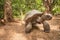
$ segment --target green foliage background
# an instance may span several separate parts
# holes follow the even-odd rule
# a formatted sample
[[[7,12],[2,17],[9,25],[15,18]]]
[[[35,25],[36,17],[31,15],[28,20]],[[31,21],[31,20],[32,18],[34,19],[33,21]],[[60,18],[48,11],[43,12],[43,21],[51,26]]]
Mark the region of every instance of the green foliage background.
[[[4,6],[3,8],[4,2],[4,0],[0,0],[0,18],[3,18],[3,11],[4,9],[3,10]]]
[[[26,12],[28,12],[30,10],[35,9],[39,10],[43,12],[45,10],[45,6],[44,8],[42,0],[12,0],[12,5],[13,15],[16,19],[16,17],[21,18],[23,18]],[[55,14],[60,14],[60,0],[54,0],[54,5],[53,3],[54,6],[53,7],[52,14],[57,15]],[[0,0],[0,18],[4,17],[3,16],[4,11],[3,13],[4,8],[3,10],[4,2],[6,0]]]

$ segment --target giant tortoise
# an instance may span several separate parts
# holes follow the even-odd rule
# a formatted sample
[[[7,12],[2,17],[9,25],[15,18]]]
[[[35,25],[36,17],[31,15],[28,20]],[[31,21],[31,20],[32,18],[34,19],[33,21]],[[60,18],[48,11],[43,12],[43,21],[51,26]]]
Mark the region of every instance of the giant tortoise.
[[[26,33],[30,33],[34,27],[36,27],[37,22],[39,24],[43,24],[44,32],[50,32],[50,27],[48,23],[45,21],[51,20],[52,19],[52,15],[48,13],[45,13],[44,15],[44,13],[37,10],[30,10],[32,11],[28,11],[26,14],[24,19],[25,23],[25,31]]]

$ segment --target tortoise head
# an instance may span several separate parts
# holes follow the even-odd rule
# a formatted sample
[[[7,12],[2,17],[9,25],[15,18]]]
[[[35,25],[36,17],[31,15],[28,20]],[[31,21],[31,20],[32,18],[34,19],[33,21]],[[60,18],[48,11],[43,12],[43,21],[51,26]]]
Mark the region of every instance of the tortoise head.
[[[44,14],[43,16],[42,14],[42,19],[45,20],[51,20],[52,19],[52,15],[50,14]]]

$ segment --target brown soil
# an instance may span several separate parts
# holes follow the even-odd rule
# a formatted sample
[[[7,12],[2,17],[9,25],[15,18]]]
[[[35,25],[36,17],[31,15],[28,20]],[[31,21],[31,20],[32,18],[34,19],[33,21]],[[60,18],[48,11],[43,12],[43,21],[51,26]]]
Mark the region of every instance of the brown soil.
[[[42,24],[40,24],[38,25],[40,29],[40,30],[35,29],[30,33],[27,34],[23,31],[25,31],[24,27],[25,29],[23,22],[21,21],[8,23],[6,25],[2,26],[0,26],[0,40],[60,40],[60,19],[57,17],[58,18],[54,17],[53,18],[50,22],[49,20],[48,22],[50,25],[51,30],[50,33],[45,33],[43,30]]]

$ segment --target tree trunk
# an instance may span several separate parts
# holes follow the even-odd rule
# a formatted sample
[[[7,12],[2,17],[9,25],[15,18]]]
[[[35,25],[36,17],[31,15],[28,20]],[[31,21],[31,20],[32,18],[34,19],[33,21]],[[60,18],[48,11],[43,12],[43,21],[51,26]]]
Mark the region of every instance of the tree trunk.
[[[14,20],[13,17],[12,13],[12,9],[11,0],[5,0],[4,9],[4,19],[6,22],[10,22]]]
[[[52,9],[52,6],[53,0],[43,0],[43,3],[45,7],[46,8],[45,13],[51,13]]]

